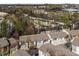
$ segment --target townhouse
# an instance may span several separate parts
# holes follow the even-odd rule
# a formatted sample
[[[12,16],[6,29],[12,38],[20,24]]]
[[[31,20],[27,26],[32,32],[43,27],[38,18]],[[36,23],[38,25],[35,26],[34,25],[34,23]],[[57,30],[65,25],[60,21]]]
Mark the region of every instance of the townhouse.
[[[57,46],[50,44],[46,44],[42,46],[39,48],[39,56],[78,56],[78,55],[65,48],[65,46],[63,45],[55,45]]]
[[[34,45],[35,46],[38,48],[39,47],[46,43],[48,43],[49,38],[46,33],[44,33],[40,34],[30,35],[25,36],[21,36],[20,39],[21,45],[23,42],[26,43],[27,47],[29,48],[29,47]],[[28,43],[27,44],[27,42],[28,42]]]
[[[10,46],[9,44],[10,50],[10,54],[11,54],[18,50],[17,47],[18,44],[17,43],[16,39],[12,38],[7,39],[9,40]]]
[[[47,33],[47,34],[49,37],[51,44],[56,45],[68,43],[67,42],[65,37],[67,36],[67,34],[61,31],[50,31],[48,32]]]
[[[0,55],[8,55],[9,53],[9,44],[6,38],[0,38]]]

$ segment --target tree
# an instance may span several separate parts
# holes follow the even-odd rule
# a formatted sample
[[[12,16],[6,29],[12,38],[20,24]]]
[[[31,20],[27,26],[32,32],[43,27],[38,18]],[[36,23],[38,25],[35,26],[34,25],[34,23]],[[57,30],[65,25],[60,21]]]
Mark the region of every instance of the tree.
[[[8,24],[7,24],[6,20],[3,20],[1,24],[1,36],[6,37],[8,36],[7,33]]]

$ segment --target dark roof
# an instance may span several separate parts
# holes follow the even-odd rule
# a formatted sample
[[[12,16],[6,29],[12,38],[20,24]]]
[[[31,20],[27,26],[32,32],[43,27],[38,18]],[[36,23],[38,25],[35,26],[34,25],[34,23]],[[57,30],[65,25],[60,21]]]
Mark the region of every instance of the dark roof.
[[[0,38],[0,48],[4,47],[9,45],[8,40],[7,42],[6,38]]]
[[[16,56],[30,56],[30,55],[27,51],[23,50],[19,50],[17,51],[13,54],[11,55]]]
[[[42,46],[39,48],[39,49],[45,53],[48,53],[52,56],[76,56],[78,55],[72,52],[66,48],[65,47],[64,45],[57,45],[55,46],[51,44],[46,44]]]

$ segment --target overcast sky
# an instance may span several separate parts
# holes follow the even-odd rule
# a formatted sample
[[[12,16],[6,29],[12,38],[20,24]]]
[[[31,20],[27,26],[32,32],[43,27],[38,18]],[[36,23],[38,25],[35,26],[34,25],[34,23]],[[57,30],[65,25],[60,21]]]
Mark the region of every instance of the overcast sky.
[[[68,3],[69,3],[73,4],[71,3],[79,4],[79,0],[0,0],[0,4],[18,4],[16,3],[21,4],[42,4],[47,3],[50,4],[48,3],[55,4]]]

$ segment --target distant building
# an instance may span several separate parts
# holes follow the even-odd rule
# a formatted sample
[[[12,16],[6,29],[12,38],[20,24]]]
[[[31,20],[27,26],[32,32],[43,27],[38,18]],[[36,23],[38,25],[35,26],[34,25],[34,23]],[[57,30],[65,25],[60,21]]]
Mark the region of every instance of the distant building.
[[[0,12],[0,17],[2,17],[8,15],[8,13],[2,12]]]
[[[37,9],[33,11],[34,13],[39,14],[47,14],[47,12],[43,9]]]

